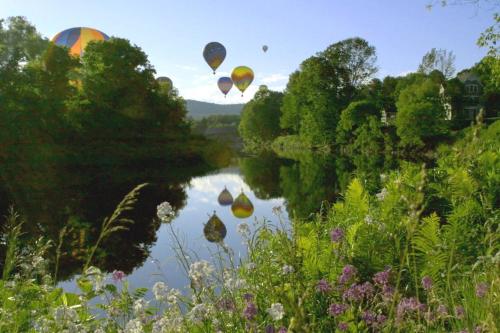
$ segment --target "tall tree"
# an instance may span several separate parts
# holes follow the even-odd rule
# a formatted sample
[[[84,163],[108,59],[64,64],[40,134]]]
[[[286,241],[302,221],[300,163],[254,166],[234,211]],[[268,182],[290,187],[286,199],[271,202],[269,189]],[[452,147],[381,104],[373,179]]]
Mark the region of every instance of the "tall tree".
[[[439,70],[445,77],[449,79],[453,76],[455,72],[455,68],[454,63],[456,58],[452,51],[448,52],[447,50],[441,49],[437,49],[433,48],[423,56],[421,64],[419,65],[418,72],[426,74],[430,74],[434,70]]]

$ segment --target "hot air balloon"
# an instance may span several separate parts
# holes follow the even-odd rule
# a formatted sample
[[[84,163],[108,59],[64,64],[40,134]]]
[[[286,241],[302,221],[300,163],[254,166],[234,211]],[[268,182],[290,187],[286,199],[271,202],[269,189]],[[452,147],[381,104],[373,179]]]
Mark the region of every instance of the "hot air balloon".
[[[267,53],[268,47],[267,45],[263,45],[262,48],[262,49],[265,53],[266,51]]]
[[[240,66],[235,68],[234,67],[231,77],[234,83],[238,89],[242,92],[243,97],[243,93],[248,87],[252,82],[254,78],[254,74],[251,68],[244,66]]]
[[[218,218],[214,210],[213,214],[205,225],[203,231],[206,239],[210,242],[222,242],[225,237],[227,233],[226,227],[222,221]]]
[[[172,88],[173,84],[173,83],[171,79],[165,76],[161,76],[156,79],[158,83],[162,84],[163,83],[168,83]]]
[[[110,38],[104,33],[98,30],[90,28],[82,27],[75,27],[63,31],[54,36],[52,40],[56,45],[66,47],[70,49],[70,54],[80,56],[83,54],[85,48],[90,41],[104,41]]]
[[[219,194],[218,199],[219,204],[223,206],[227,206],[232,204],[233,202],[233,198],[231,194],[227,189],[226,186],[223,191]]]
[[[242,191],[234,201],[231,207],[234,216],[238,218],[245,218],[250,217],[253,213],[254,209],[253,205],[247,196]]]
[[[233,85],[233,81],[228,77],[221,77],[220,79],[219,77],[218,84],[217,82],[219,88],[226,98],[227,93],[231,90],[231,89]],[[231,200],[232,202],[232,197]]]
[[[226,56],[226,50],[224,46],[220,43],[216,42],[209,42],[205,47],[203,51],[203,56],[205,60],[212,69],[214,74],[216,70],[224,60]]]

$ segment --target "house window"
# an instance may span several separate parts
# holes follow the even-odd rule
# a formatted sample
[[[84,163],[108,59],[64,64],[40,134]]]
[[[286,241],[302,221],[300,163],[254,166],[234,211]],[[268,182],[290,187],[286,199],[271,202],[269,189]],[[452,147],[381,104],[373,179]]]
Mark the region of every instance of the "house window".
[[[471,84],[466,86],[466,90],[469,95],[477,95],[479,92],[479,86],[475,84]]]

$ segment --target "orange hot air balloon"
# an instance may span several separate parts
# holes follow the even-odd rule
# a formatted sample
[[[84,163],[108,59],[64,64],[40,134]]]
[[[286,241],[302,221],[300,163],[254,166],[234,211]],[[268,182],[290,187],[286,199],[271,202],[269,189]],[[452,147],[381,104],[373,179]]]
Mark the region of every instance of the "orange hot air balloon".
[[[231,78],[235,86],[242,92],[242,97],[244,92],[252,82],[254,78],[254,73],[252,69],[246,66],[239,66],[235,68],[234,68],[231,75]]]
[[[210,242],[215,242],[215,243],[223,241],[227,233],[226,227],[224,224],[216,214],[215,210],[213,214],[205,225],[203,230],[205,238]]]
[[[245,218],[249,217],[253,214],[254,208],[252,203],[248,197],[242,191],[234,201],[231,207],[232,212],[235,217],[240,218]]]
[[[52,42],[59,46],[67,47],[70,51],[70,54],[80,56],[82,55],[87,45],[90,41],[105,41],[109,39],[108,35],[98,30],[92,28],[80,27],[76,27],[65,30],[59,33],[53,37]]]
[[[233,198],[231,194],[227,189],[226,186],[223,191],[219,194],[218,199],[219,204],[222,206],[227,206],[232,204],[233,202]]]

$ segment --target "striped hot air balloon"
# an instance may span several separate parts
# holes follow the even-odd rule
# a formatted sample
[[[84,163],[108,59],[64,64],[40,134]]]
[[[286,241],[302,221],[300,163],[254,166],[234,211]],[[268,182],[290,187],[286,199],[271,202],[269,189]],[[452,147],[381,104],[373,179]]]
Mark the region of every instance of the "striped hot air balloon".
[[[250,217],[253,213],[254,209],[253,205],[248,197],[242,191],[234,201],[231,207],[234,216],[238,218],[245,218]]]
[[[82,27],[75,27],[63,31],[54,36],[52,40],[56,45],[69,48],[70,54],[80,56],[82,55],[87,45],[90,41],[104,41],[110,38],[104,33],[98,30],[92,28]]]
[[[232,81],[233,81],[235,86],[242,92],[242,97],[244,92],[252,82],[254,78],[254,73],[252,69],[246,66],[240,66],[233,69],[231,76]]]
[[[227,94],[231,89],[233,85],[231,78],[227,77],[220,77],[218,81],[218,86],[220,90],[224,95],[226,97]]]
[[[219,67],[224,60],[226,56],[226,49],[221,43],[217,42],[209,42],[205,47],[203,51],[203,56],[208,65],[212,68],[214,74],[215,74],[215,70]]]

